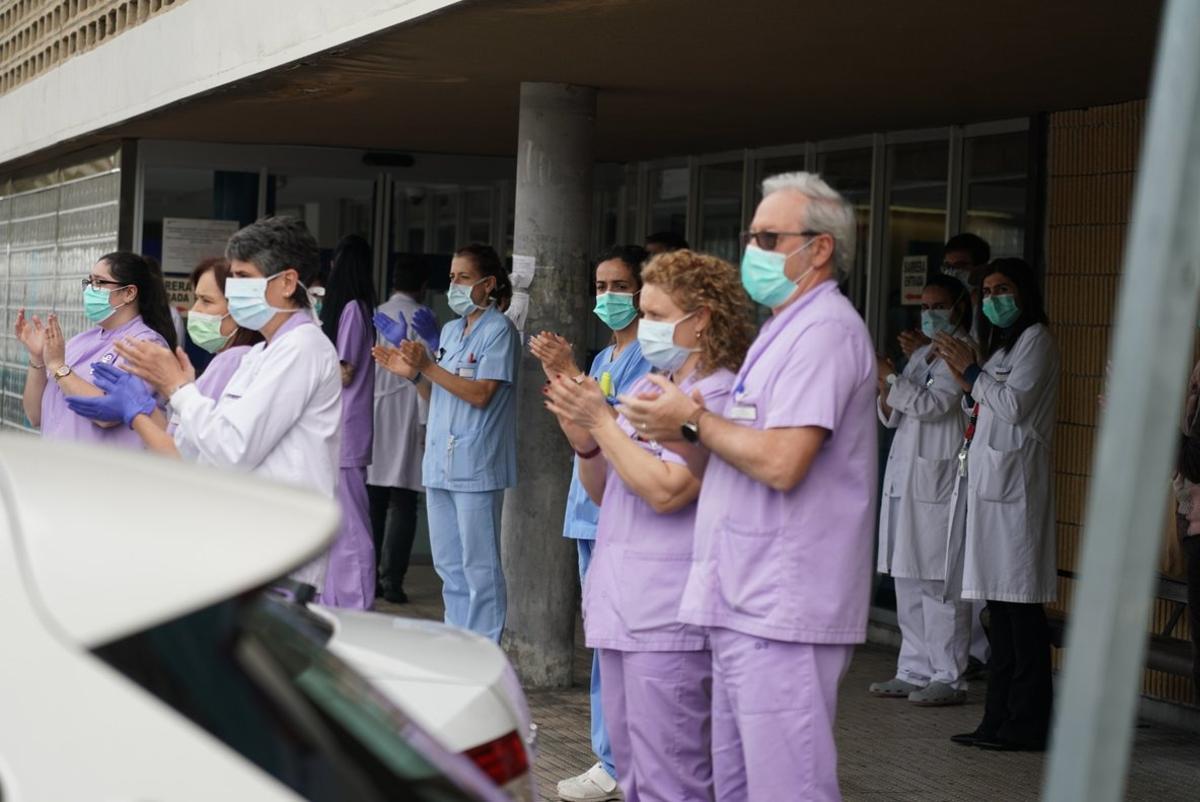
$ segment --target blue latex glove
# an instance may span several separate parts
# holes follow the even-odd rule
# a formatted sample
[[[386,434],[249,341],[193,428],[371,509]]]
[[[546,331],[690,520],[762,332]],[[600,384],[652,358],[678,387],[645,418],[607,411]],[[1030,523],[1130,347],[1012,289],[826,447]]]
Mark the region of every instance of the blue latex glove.
[[[431,351],[436,355],[440,345],[440,331],[436,319],[431,310],[425,307],[421,307],[413,314],[412,325],[415,334],[427,343]]]
[[[107,394],[97,397],[66,397],[70,409],[81,416],[105,422],[122,422],[129,427],[138,414],[152,415],[157,406],[152,392],[147,384],[139,378],[104,363],[92,363],[91,367],[95,386]]]
[[[403,316],[396,320],[381,312],[376,312],[373,317],[374,326],[383,339],[393,346],[397,346],[408,337],[408,326]]]

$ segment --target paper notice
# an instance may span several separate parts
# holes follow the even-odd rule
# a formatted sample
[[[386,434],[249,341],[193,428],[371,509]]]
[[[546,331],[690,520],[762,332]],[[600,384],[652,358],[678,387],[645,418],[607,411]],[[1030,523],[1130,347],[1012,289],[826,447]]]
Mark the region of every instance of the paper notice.
[[[530,299],[528,293],[522,290],[518,290],[514,294],[512,298],[508,309],[505,314],[511,320],[518,331],[523,333],[528,315]]]
[[[902,258],[901,273],[901,293],[903,305],[920,305],[922,301],[922,294],[927,278],[927,256],[906,256]]]
[[[528,290],[534,278],[536,270],[535,258],[531,256],[514,255],[512,258],[513,262],[512,281],[515,291]]]

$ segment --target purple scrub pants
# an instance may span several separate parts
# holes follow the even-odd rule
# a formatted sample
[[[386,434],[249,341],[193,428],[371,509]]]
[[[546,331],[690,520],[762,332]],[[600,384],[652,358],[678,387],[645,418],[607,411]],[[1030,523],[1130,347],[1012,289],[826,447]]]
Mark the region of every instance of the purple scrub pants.
[[[837,775],[837,755],[833,731],[839,682],[849,665],[854,647],[847,645],[822,645],[769,640],[726,629],[709,629],[713,663],[713,770],[717,802],[742,802],[746,800],[803,800],[807,802],[838,802],[841,798]]]
[[[369,610],[374,603],[376,578],[374,546],[371,532],[365,467],[341,467],[336,494],[342,513],[342,523],[339,533],[330,550],[324,586],[319,598],[322,604],[334,607]]]
[[[601,698],[618,779],[626,802],[710,802],[713,798],[710,728],[711,718],[711,655],[706,651],[643,652],[600,649],[599,654],[602,683]]]

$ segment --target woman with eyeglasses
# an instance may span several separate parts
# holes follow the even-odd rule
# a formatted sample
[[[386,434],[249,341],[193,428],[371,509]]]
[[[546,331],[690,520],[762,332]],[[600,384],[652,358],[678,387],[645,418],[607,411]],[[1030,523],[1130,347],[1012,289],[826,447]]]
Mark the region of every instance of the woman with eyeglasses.
[[[521,342],[514,324],[500,311],[512,296],[512,285],[504,266],[493,247],[474,243],[459,249],[452,258],[448,302],[458,318],[442,328],[439,347],[432,342],[437,339],[414,317],[414,328],[424,341],[395,338],[400,347],[378,346],[372,350],[378,366],[417,383],[418,392],[430,401],[423,469],[433,562],[442,581],[446,622],[479,633],[499,643],[504,626],[507,606],[506,589],[500,558],[500,524],[504,490],[516,484],[516,384]],[[431,355],[424,342],[435,346]]]
[[[37,316],[27,317],[24,307],[19,310],[15,327],[16,338],[25,346],[29,356],[22,402],[27,420],[47,438],[90,441],[136,448],[143,444],[138,435],[127,428],[107,423],[97,423],[70,410],[65,396],[103,396],[92,380],[92,363],[115,365],[121,363],[115,345],[123,339],[143,340],[174,349],[177,343],[165,288],[161,276],[145,258],[134,253],[121,251],[102,255],[82,283],[84,316],[95,326],[65,341],[57,315],[52,312],[44,322]],[[165,421],[161,410],[154,415]]]
[[[984,717],[974,732],[953,736],[954,743],[1001,751],[1044,750],[1051,720],[1052,698],[1050,635],[1043,604],[1057,599],[1056,540],[1051,452],[1056,418],[1060,363],[1055,341],[1049,329],[1037,275],[1023,259],[1003,258],[990,263],[982,280],[983,318],[979,324],[981,363],[972,347],[945,333],[935,334],[934,347],[965,392],[973,420],[964,437],[966,471],[959,471],[951,507],[953,511],[947,573],[947,593],[958,591],[965,600],[986,600],[990,619],[988,634],[992,652]]]
[[[961,705],[966,699],[966,674],[971,630],[971,606],[955,598],[945,599],[946,535],[950,517],[950,500],[967,418],[960,405],[963,393],[951,370],[928,343],[914,350],[902,373],[897,374],[890,360],[880,358],[877,409],[880,421],[895,433],[886,463],[880,511],[877,571],[893,575],[902,641],[896,673],[890,680],[870,684],[869,692],[876,697],[904,698],[919,706]],[[921,330],[927,339],[944,332],[968,344],[973,312],[968,289],[956,278],[938,273],[930,278],[922,293]]]

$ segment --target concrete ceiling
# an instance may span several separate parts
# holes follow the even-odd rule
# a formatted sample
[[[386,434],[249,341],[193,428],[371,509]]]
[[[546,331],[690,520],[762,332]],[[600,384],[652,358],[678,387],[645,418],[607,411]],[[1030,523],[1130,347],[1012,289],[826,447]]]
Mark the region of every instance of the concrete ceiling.
[[[474,0],[343,48],[160,110],[112,129],[106,135],[247,143],[297,144],[511,156],[516,142],[518,84],[524,80],[567,82],[598,87],[597,154],[601,160],[625,160],[792,142],[877,131],[991,120],[1141,98],[1147,93],[1160,7],[1158,0],[1131,3],[1112,0],[907,0],[839,0]]]

